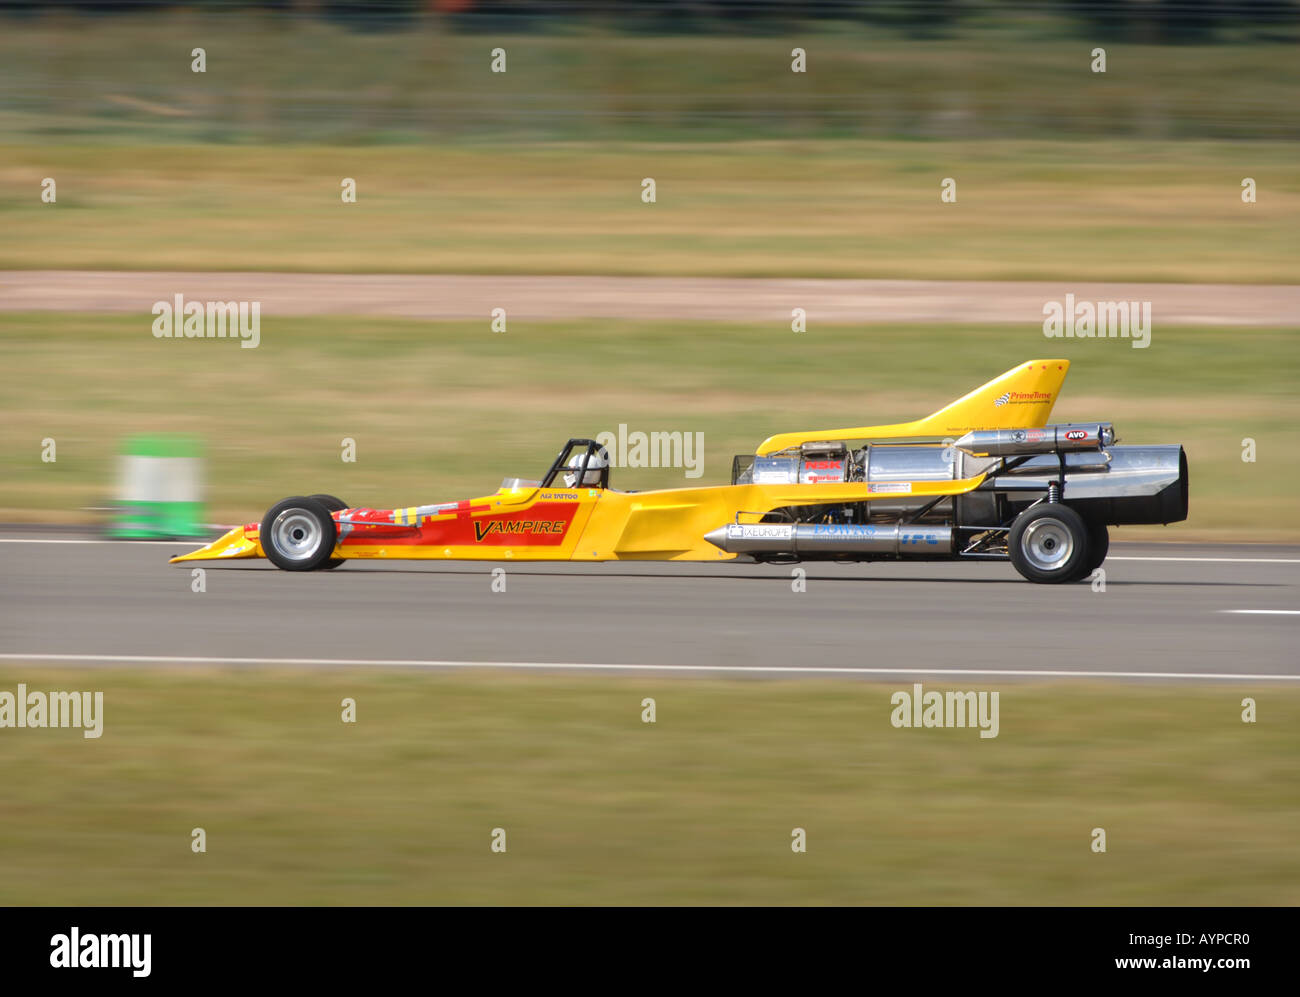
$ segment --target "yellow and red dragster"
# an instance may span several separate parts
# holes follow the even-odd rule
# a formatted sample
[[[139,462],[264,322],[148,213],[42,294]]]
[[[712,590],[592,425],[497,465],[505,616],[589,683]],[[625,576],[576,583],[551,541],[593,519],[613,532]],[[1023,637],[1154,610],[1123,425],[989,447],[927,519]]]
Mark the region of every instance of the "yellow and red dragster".
[[[1110,525],[1169,523],[1187,518],[1188,465],[1181,445],[1116,446],[1113,426],[1103,422],[1047,424],[1070,363],[1064,359],[1025,362],[927,417],[910,423],[778,434],[734,461],[731,484],[626,492],[610,487],[607,453],[595,439],[569,439],[540,480],[506,479],[498,490],[481,498],[392,509],[354,508],[329,495],[296,496],[277,503],[263,517],[173,561],[265,557],[286,571],[329,568],[360,559],[564,561],[652,560],[861,561],[913,559],[1008,560],[1031,582],[1067,582],[1087,577],[1106,558]]]

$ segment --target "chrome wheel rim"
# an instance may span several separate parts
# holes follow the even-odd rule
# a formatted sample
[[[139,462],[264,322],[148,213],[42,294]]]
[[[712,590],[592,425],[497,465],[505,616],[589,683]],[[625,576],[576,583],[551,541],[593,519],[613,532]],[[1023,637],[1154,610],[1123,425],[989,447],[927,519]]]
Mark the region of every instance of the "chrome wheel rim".
[[[1021,541],[1021,549],[1027,561],[1040,571],[1059,571],[1069,560],[1075,549],[1074,537],[1064,523],[1054,518],[1046,517],[1032,523],[1024,532]]]
[[[306,511],[299,509],[289,509],[279,514],[272,525],[271,538],[278,552],[287,559],[294,561],[303,561],[309,559],[319,550],[323,537],[321,527],[316,518]]]

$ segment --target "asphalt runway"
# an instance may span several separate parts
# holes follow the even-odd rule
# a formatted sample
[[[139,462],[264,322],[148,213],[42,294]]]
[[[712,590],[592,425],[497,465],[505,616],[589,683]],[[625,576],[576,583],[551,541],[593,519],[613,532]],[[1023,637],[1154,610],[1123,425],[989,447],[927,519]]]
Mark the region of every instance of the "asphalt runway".
[[[356,562],[331,572],[286,573],[254,560],[206,564],[205,592],[192,592],[192,563],[170,567],[165,560],[192,544],[94,541],[82,536],[20,529],[0,535],[0,662],[122,664],[132,663],[419,667],[602,670],[682,670],[684,674],[893,676],[956,675],[1199,679],[1300,680],[1300,548],[1263,545],[1113,544],[1103,593],[1086,584],[1041,587],[1024,581],[1004,563],[804,564],[807,591],[794,592],[791,565],[637,563],[500,565],[486,562]],[[493,592],[492,568],[505,567],[505,592]]]
[[[485,320],[494,307],[504,307],[513,320],[560,321],[578,318],[767,321],[789,324],[792,307],[804,307],[811,322],[901,322],[1042,323],[1044,302],[1062,300],[1067,290],[1081,301],[1151,301],[1154,320],[1164,325],[1291,326],[1300,314],[1300,286],[1109,283],[661,277],[158,272],[0,271],[0,311],[80,311],[149,314],[154,302],[181,294],[188,300],[259,300],[263,315],[342,315]]]

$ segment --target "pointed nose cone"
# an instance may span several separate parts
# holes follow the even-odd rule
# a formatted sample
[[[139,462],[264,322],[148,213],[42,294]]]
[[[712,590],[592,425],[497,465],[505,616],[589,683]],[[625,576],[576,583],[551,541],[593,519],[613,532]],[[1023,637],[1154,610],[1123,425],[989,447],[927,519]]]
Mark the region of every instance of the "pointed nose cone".
[[[173,564],[186,561],[259,557],[264,556],[259,542],[246,536],[244,527],[239,527],[230,531],[219,539],[208,545],[189,553],[172,557],[168,562]]]
[[[704,537],[705,540],[722,550],[726,552],[730,552],[728,544],[728,527],[723,525],[708,533]]]

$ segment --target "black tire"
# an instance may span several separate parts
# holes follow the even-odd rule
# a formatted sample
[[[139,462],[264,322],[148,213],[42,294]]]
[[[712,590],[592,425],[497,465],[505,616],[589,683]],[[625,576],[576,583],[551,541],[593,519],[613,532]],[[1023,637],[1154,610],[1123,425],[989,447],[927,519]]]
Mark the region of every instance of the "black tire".
[[[1046,503],[1026,509],[1014,521],[1008,536],[1008,551],[1013,565],[1022,576],[1033,582],[1051,584],[1077,580],[1085,569],[1089,558],[1089,529],[1080,515],[1069,507],[1059,503]]]
[[[349,508],[348,504],[335,496],[327,494],[315,494],[308,497],[321,503],[331,513]],[[331,558],[321,567],[328,570],[337,568],[347,561],[343,558]]]
[[[1087,523],[1088,535],[1088,556],[1085,569],[1082,573],[1082,577],[1087,578],[1103,563],[1108,553],[1109,543],[1109,536],[1108,529],[1105,523],[1098,521],[1091,521]]]
[[[272,507],[262,519],[259,536],[262,548],[268,559],[283,570],[306,571],[328,566],[337,541],[337,527],[328,509],[316,498],[297,496],[283,500]]]
[[[315,494],[308,497],[311,499],[320,502],[328,511],[332,512],[341,511],[350,507],[347,504],[337,497],[327,494]]]

